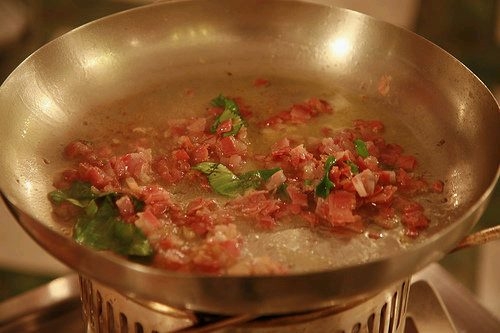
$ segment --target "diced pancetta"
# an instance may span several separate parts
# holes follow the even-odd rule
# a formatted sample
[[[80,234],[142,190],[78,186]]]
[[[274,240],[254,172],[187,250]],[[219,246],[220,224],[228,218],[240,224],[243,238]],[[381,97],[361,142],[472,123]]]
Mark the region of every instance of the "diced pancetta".
[[[64,149],[64,156],[73,164],[53,181],[57,189],[67,189],[76,181],[87,182],[103,193],[112,192],[120,219],[127,223],[133,223],[144,233],[155,250],[154,265],[172,270],[216,274],[282,274],[287,272],[287,266],[267,256],[246,257],[244,237],[239,230],[241,226],[272,231],[276,226],[285,227],[287,222],[303,224],[312,228],[327,227],[334,233],[340,229],[360,233],[371,223],[388,230],[403,225],[408,236],[415,237],[431,223],[423,207],[413,196],[427,192],[443,193],[443,181],[428,182],[417,173],[418,161],[397,143],[385,143],[384,124],[378,120],[354,120],[352,128],[338,129],[338,123],[329,118],[317,118],[333,113],[333,107],[323,99],[311,98],[280,110],[263,120],[252,120],[253,110],[239,98],[234,98],[245,125],[233,134],[233,118],[221,121],[212,133],[214,121],[224,110],[220,107],[208,106],[205,116],[165,120],[166,128],[155,128],[142,124],[120,136],[114,134],[104,142],[71,141]],[[222,164],[227,172],[225,179],[231,181],[230,186],[242,187],[224,197],[213,189],[213,174],[199,172],[197,165],[203,162]],[[83,209],[64,202],[54,209],[55,214],[73,218]],[[390,91],[390,77],[383,76],[379,85],[380,94],[387,95]],[[358,138],[365,143],[368,156],[357,151],[354,143]],[[268,171],[275,168],[279,169],[267,178],[246,171]],[[269,80],[258,78],[254,83],[255,88],[269,87]],[[260,147],[260,142],[251,142],[261,135],[267,147]],[[368,229],[366,234],[375,239],[381,237]],[[192,96],[192,91],[187,89],[185,98]],[[313,125],[314,131],[305,128]]]
[[[370,169],[366,169],[359,173],[352,178],[352,182],[356,191],[360,197],[366,197],[371,195],[374,193],[376,182],[377,184],[377,177]]]

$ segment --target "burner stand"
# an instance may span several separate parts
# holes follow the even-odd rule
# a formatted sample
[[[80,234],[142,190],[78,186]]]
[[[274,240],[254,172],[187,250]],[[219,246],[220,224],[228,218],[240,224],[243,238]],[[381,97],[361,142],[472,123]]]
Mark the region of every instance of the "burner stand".
[[[80,280],[83,315],[86,322],[88,333],[157,333],[170,332],[197,333],[206,332],[227,333],[231,332],[240,333],[330,333],[404,333],[405,329],[406,313],[410,288],[410,278],[392,286],[363,302],[341,310],[337,308],[328,308],[297,314],[258,317],[250,315],[241,315],[233,317],[227,317],[195,313],[179,310],[160,304],[152,302],[139,302],[123,295],[97,282],[80,276]]]

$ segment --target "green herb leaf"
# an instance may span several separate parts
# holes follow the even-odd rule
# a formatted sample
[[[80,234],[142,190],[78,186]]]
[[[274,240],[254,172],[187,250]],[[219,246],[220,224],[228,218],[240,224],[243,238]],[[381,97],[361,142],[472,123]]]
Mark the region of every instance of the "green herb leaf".
[[[110,250],[119,254],[135,256],[148,256],[152,254],[153,250],[149,242],[141,230],[131,223],[126,223],[120,219],[119,211],[115,203],[119,196],[117,193],[101,193],[93,190],[89,183],[77,181],[73,183],[69,189],[53,191],[49,193],[50,200],[55,204],[60,204],[65,201],[79,207],[83,208],[82,213],[75,224],[73,237],[78,243],[101,250]],[[137,212],[144,208],[144,203],[136,198],[132,197],[132,201]]]
[[[86,217],[79,219],[75,227],[74,237],[77,242],[84,245],[92,247],[99,250],[109,250],[123,255],[138,256],[149,256],[153,254],[153,250],[149,242],[141,230],[131,223],[126,223],[117,218],[110,217],[109,219],[99,218],[93,219]]]
[[[291,202],[291,198],[287,190],[288,186],[286,183],[282,183],[277,189],[276,192],[276,196],[281,200],[284,202]]]
[[[153,254],[153,249],[146,237],[139,228],[132,223],[126,223],[119,218],[119,213],[115,203],[117,195],[113,194],[109,194],[94,201],[96,209],[93,209],[91,213],[86,209],[86,214],[79,217],[74,229],[74,239],[79,243],[100,250],[109,250],[123,255],[138,256],[149,256]]]
[[[354,142],[355,148],[359,156],[365,158],[369,156],[368,148],[367,150],[366,144],[363,140],[359,139],[355,139]]]
[[[275,168],[271,169],[267,169],[251,171],[245,173],[240,176],[242,183],[242,187],[246,189],[249,188],[257,188],[261,186],[263,182],[267,181],[274,173],[278,172],[282,168]]]
[[[221,94],[217,97],[212,100],[212,105],[216,106],[224,109],[222,113],[216,118],[210,129],[212,133],[216,132],[219,125],[223,122],[230,119],[232,122],[232,127],[231,131],[224,133],[223,136],[227,136],[236,135],[244,124],[244,122],[240,115],[239,108],[235,101],[231,99],[227,98]]]
[[[247,172],[239,176],[236,175],[223,164],[211,162],[203,162],[196,165],[193,169],[197,170],[207,175],[209,183],[214,191],[225,196],[235,196],[250,188],[257,188],[261,186],[263,182],[267,180],[275,173],[282,168],[259,170]]]
[[[356,164],[349,160],[347,160],[346,163],[350,168],[351,172],[354,174],[358,174],[359,172],[359,168]]]
[[[140,212],[144,210],[145,204],[143,201],[136,198],[132,196],[130,197],[134,208],[135,213],[136,212]]]
[[[331,156],[329,156],[325,162],[324,171],[324,175],[321,181],[317,186],[315,192],[317,196],[325,198],[327,197],[331,190],[331,189],[335,187],[335,185],[329,178],[329,174],[332,167],[336,162],[336,161],[335,157]]]
[[[69,189],[61,190],[56,190],[49,193],[49,199],[55,204],[60,204],[65,201],[67,201],[77,206],[84,208],[93,200],[99,195],[93,191],[90,183],[78,181],[74,181]]]
[[[85,208],[85,214],[89,216],[93,216],[98,213],[98,208],[99,208],[96,203],[95,200],[93,200],[89,202],[89,203]]]
[[[241,188],[241,180],[230,170],[225,166],[223,164],[210,162],[203,162],[196,165],[193,169],[197,170],[207,175],[209,183],[214,191],[220,194],[227,196],[234,196],[240,192]]]
[[[277,167],[276,168],[268,169],[257,170],[256,172],[258,172],[261,178],[265,181],[270,180],[268,179],[277,172],[283,169]]]

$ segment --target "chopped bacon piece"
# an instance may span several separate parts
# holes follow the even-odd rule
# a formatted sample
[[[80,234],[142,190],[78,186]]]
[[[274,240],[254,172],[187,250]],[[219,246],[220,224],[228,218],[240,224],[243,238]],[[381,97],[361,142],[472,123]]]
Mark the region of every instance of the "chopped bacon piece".
[[[362,133],[366,133],[369,132],[379,134],[383,132],[384,130],[384,126],[382,122],[378,120],[368,120],[356,119],[354,122],[354,128],[362,132]]]
[[[176,153],[172,151],[172,157],[167,156],[163,156],[156,160],[152,162],[152,168],[160,177],[164,181],[168,184],[174,184],[180,181],[184,176],[191,168],[189,162],[183,159],[179,160],[176,159]]]
[[[194,118],[192,122],[186,127],[189,132],[197,134],[205,131],[206,124],[207,122],[206,118],[198,117],[200,118]]]
[[[276,189],[286,181],[286,177],[283,171],[284,170],[280,170],[276,172],[270,177],[265,185],[266,190],[271,191]]]
[[[419,232],[420,231],[427,228],[429,225],[429,219],[425,216],[423,207],[413,201],[412,203],[402,208],[402,212],[401,221],[406,226],[408,235],[413,237],[418,236]]]
[[[204,116],[166,120],[166,128],[154,128],[139,122],[129,131],[115,130],[117,136],[92,143],[82,140],[71,141],[64,149],[64,156],[72,165],[54,179],[54,186],[63,191],[55,193],[55,199],[64,201],[54,208],[54,214],[73,219],[84,210],[62,197],[75,181],[87,182],[106,196],[110,192],[119,213],[113,215],[141,229],[155,251],[153,265],[171,270],[217,274],[282,274],[288,269],[274,258],[249,255],[238,228],[272,230],[277,227],[283,228],[308,225],[312,228],[330,229],[333,233],[351,231],[361,233],[369,223],[375,225],[374,229],[367,228],[367,237],[383,238],[380,228],[391,229],[402,225],[409,237],[415,237],[430,225],[423,206],[414,200],[417,194],[443,193],[443,181],[427,182],[417,171],[417,159],[397,144],[387,143],[383,136],[384,124],[377,120],[354,120],[352,128],[336,129],[343,122],[327,115],[334,112],[330,103],[318,98],[311,98],[275,112],[262,121],[251,119],[252,109],[239,98],[234,98],[244,125],[233,135],[234,119],[222,120],[213,134],[210,126],[224,110],[219,107],[208,107]],[[384,75],[379,82],[379,94],[386,95],[390,92],[391,76]],[[268,87],[270,82],[259,77],[253,82],[255,87]],[[357,140],[363,140],[368,154],[361,150]],[[230,188],[228,192],[216,191],[217,186]],[[275,168],[279,170],[269,176],[269,170]],[[191,96],[193,91],[185,91],[186,96]],[[135,211],[141,201],[141,211]]]
[[[324,137],[326,138],[323,138],[319,147],[320,152],[328,155],[332,155],[337,152],[340,152],[341,148],[336,144],[333,138],[329,137]]]
[[[306,105],[297,104],[292,107],[290,111],[290,121],[293,123],[298,123],[305,122],[311,118],[312,117],[312,113],[308,106]]]
[[[257,223],[260,226],[267,229],[273,227],[275,222],[274,216],[280,209],[278,199],[270,198],[267,191],[250,191],[243,196],[235,199],[228,203],[229,207],[239,214],[254,219]]]
[[[271,156],[280,158],[279,157],[284,155],[288,155],[291,149],[290,145],[290,141],[286,138],[283,138],[275,143],[271,148]]]
[[[442,193],[444,188],[444,182],[439,180],[438,180],[434,182],[431,187],[432,191],[438,193]]]
[[[302,103],[298,103],[293,105],[287,110],[282,111],[271,117],[261,122],[261,127],[273,127],[279,124],[286,123],[294,124],[303,123],[312,118],[322,113],[331,113],[333,110],[331,106],[325,101],[316,98],[312,98]]]
[[[369,196],[373,194],[375,189],[375,185],[377,182],[377,177],[370,169],[366,169],[360,173],[356,175],[352,178],[352,182],[357,192],[360,197],[365,197]]]
[[[240,254],[239,235],[234,225],[218,225],[208,236],[206,241],[198,248],[195,251],[192,262],[195,271],[212,273],[216,273],[225,267],[231,266],[235,264]]]
[[[182,149],[177,149],[172,152],[172,156],[175,160],[180,161],[189,161],[190,157],[186,150]]]
[[[232,136],[228,136],[223,138],[219,141],[222,154],[222,156],[229,156],[234,155],[238,153],[238,150],[236,144],[236,139]]]
[[[137,213],[138,219],[135,220],[135,224],[144,234],[148,235],[152,234],[155,230],[160,229],[162,225],[158,218],[153,214],[151,210],[145,208],[144,212],[141,212]]]
[[[379,188],[376,192],[375,190],[374,194],[367,198],[367,201],[373,203],[387,203],[391,201],[394,195],[397,190],[396,186],[389,185]]]
[[[385,96],[389,93],[391,85],[392,80],[392,76],[388,75],[382,75],[379,81],[378,86],[378,93],[379,91],[380,95]]]
[[[295,186],[291,185],[292,186],[288,186],[287,191],[290,197],[291,203],[301,208],[305,208],[308,207],[308,199],[307,194],[306,194],[301,191]]]
[[[73,219],[77,218],[81,213],[81,208],[72,204],[69,202],[62,202],[61,204],[54,206],[53,213],[64,221],[68,221],[69,222]]]
[[[159,217],[163,214],[172,209],[178,209],[173,202],[170,192],[159,186],[145,186],[142,190],[141,195],[147,207],[155,216]]]
[[[397,159],[395,163],[395,167],[404,169],[404,170],[408,171],[412,171],[416,167],[417,163],[416,158],[412,156],[406,155],[402,155],[397,158]]]
[[[96,166],[93,166],[87,163],[79,163],[78,174],[80,180],[90,182],[92,185],[101,190],[105,188],[105,187],[109,185],[113,186],[117,185],[117,180],[113,176],[108,174],[102,169]]]
[[[256,80],[255,78],[253,85],[256,87],[268,87],[270,85],[270,81],[266,79],[261,78],[257,78]]]
[[[367,157],[370,158],[377,158],[378,155],[379,157],[379,150],[377,146],[374,142],[370,140],[366,140],[366,142],[365,142],[368,152],[371,155]],[[378,160],[377,163],[378,165]]]
[[[351,161],[355,160],[355,157],[352,151],[348,150],[343,150],[339,151],[336,151],[333,155],[338,162],[343,161]]]
[[[413,237],[418,236],[419,232],[427,228],[429,224],[429,220],[424,213],[424,209],[422,205],[412,200],[401,197],[397,197],[394,201],[393,205],[401,214],[401,222],[405,225],[408,236]]]
[[[190,137],[188,136],[182,135],[184,136],[179,136],[177,141],[179,148],[182,148],[188,151],[190,151],[194,146],[194,145]]]
[[[380,138],[380,136],[384,131],[384,127],[383,123],[377,120],[364,120],[358,119],[354,121],[354,127],[359,133],[361,137],[364,141],[372,141]],[[374,147],[372,147],[367,142],[367,148],[371,155],[376,155],[376,151],[374,151]]]
[[[396,175],[395,171],[391,170],[381,170],[383,171],[379,171],[378,174],[379,177],[377,182],[383,185],[394,184],[396,183]]]
[[[204,235],[214,228],[215,222],[214,224],[215,215],[214,213],[217,208],[217,206],[213,200],[207,200],[203,198],[199,197],[189,202],[186,208],[186,212],[185,217],[179,222],[184,223],[190,227],[196,234],[200,235]]]
[[[353,224],[356,231],[359,231],[359,224],[361,217],[352,213],[356,207],[356,198],[354,193],[339,190],[339,191],[332,191],[326,199],[318,198],[316,210],[316,214],[328,221],[332,227],[345,227],[349,228],[348,224]]]
[[[356,207],[356,199],[354,194],[344,191],[335,191],[329,195],[328,200],[330,206],[330,210],[339,209],[344,210],[354,210]]]
[[[316,98],[313,97],[306,101],[309,106],[314,110],[313,113],[315,115],[321,113],[329,113],[333,112],[333,109],[330,104],[326,101]]]
[[[363,159],[363,167],[375,172],[379,170],[379,164],[378,159],[374,156],[369,156]]]
[[[130,177],[130,176],[144,183],[150,182],[152,172],[151,167],[152,157],[150,148],[145,150],[140,150],[136,152],[126,154],[120,157],[115,160],[115,169],[117,174],[120,175],[120,178]]]
[[[391,166],[395,166],[396,163],[403,151],[402,147],[396,144],[389,144],[379,147],[380,152],[379,157],[380,161],[385,164]]]
[[[219,124],[216,130],[216,133],[220,135],[231,131],[233,127],[232,121],[231,119],[227,119]]]
[[[307,161],[312,159],[313,155],[306,150],[303,144],[301,144],[290,150],[291,163],[294,167],[298,167],[301,162]]]
[[[207,161],[209,157],[208,145],[204,144],[203,145],[199,145],[192,153],[192,155],[193,163],[196,164],[202,162]]]
[[[403,169],[396,170],[396,180],[398,185],[401,190],[411,194],[414,193],[422,192],[428,189],[428,184],[424,180],[419,177],[413,176],[407,172]]]
[[[392,207],[382,205],[378,207],[378,214],[375,215],[373,219],[375,223],[383,228],[388,229],[392,229],[396,227],[400,224],[401,220],[395,209]]]
[[[68,169],[63,171],[60,175],[56,176],[53,182],[53,186],[58,189],[65,189],[70,187],[72,183],[78,180],[79,180],[79,174],[78,170],[72,169]]]
[[[81,140],[75,140],[67,145],[64,150],[64,156],[69,159],[89,160],[92,156],[93,158],[94,150],[92,146],[89,142]]]
[[[132,218],[134,218],[135,212],[134,206],[129,196],[125,195],[115,201],[116,206],[117,206],[121,216],[125,221],[131,221]]]

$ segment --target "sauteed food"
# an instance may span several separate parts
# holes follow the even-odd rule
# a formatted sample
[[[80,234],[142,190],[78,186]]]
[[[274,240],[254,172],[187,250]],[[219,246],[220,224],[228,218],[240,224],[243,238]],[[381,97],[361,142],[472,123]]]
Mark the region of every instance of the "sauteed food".
[[[75,241],[103,250],[111,250],[124,255],[149,257],[153,265],[171,270],[223,274],[270,274],[287,272],[291,267],[271,256],[255,256],[246,247],[246,235],[258,232],[271,232],[288,228],[311,228],[317,233],[347,237],[351,234],[363,233],[374,241],[383,236],[383,230],[401,229],[408,238],[418,237],[419,232],[427,228],[432,218],[421,203],[425,193],[442,192],[444,182],[425,179],[417,170],[418,160],[396,143],[387,142],[384,138],[384,124],[378,120],[354,119],[350,128],[335,129],[327,125],[335,123],[335,110],[329,102],[314,97],[294,103],[284,110],[262,111],[247,104],[242,97],[231,98],[221,94],[200,107],[200,116],[170,119],[156,128],[136,127],[110,138],[96,138],[91,142],[78,139],[66,145],[63,155],[72,165],[56,177],[55,190],[49,194],[56,215],[63,219],[75,221],[74,234]],[[260,78],[255,83],[255,89],[267,88],[269,82]]]
[[[182,309],[221,314],[277,314],[299,312],[330,306],[350,306],[410,276],[422,267],[443,257],[468,234],[484,211],[499,176],[498,157],[499,128],[498,105],[489,90],[459,61],[419,36],[361,14],[308,1],[203,0],[159,2],[92,22],[55,40],[34,53],[15,70],[0,87],[0,152],[0,190],[22,226],[43,248],[80,273],[134,299],[149,300]],[[224,105],[215,109],[219,115],[226,106],[225,99],[236,102],[240,116],[231,119],[231,129],[211,131],[216,115],[204,111],[221,92]],[[250,194],[263,196],[280,207],[272,212],[266,205],[253,210],[258,219],[241,217],[250,213],[241,198]],[[228,181],[231,196],[214,192],[212,174],[223,174]],[[210,141],[220,144],[234,144],[235,149],[247,148],[241,164]],[[63,147],[75,138],[86,153],[62,157]],[[387,203],[368,203],[380,189],[389,189],[397,187]],[[139,264],[114,252],[145,254],[140,261],[171,268],[165,269]],[[413,171],[395,164],[401,155],[419,159]],[[56,177],[56,205],[47,200],[55,174],[66,169],[65,176]],[[408,221],[422,221],[419,205],[430,225],[425,229],[409,227]],[[314,114],[300,110],[319,103],[333,110]],[[355,197],[355,207],[335,205],[340,195]],[[377,219],[383,206],[394,209],[394,220]],[[384,124],[383,133],[365,129],[364,124],[379,120]],[[353,142],[360,138],[371,156],[361,158]],[[265,188],[282,170],[285,185]],[[384,183],[380,171],[394,172],[396,183]],[[122,238],[90,232],[96,224]],[[134,211],[120,215],[119,206],[130,200]],[[391,146],[398,157],[392,162],[381,157]],[[139,229],[149,215],[159,228]],[[371,170],[376,180],[373,190],[363,182]],[[307,196],[307,208],[294,198],[294,190]],[[287,275],[257,274],[268,266]],[[112,182],[92,184],[92,173]],[[203,152],[204,138],[209,159],[194,159]],[[326,197],[315,194],[323,179]],[[236,123],[243,122],[238,133],[227,135]],[[76,240],[108,251],[99,251],[77,244]],[[235,224],[237,242],[227,241]],[[329,219],[337,215],[339,210],[351,219]],[[142,155],[145,167],[131,164]],[[295,118],[302,113],[308,118],[304,125]],[[216,219],[205,218],[207,210],[221,217]],[[285,110],[266,126],[264,120]],[[435,180],[444,181],[443,193],[432,193],[443,185]],[[162,213],[162,195],[171,199],[164,204]],[[378,170],[367,162],[375,158]],[[184,179],[175,181],[176,175],[184,173]],[[418,204],[403,206],[409,200]]]

